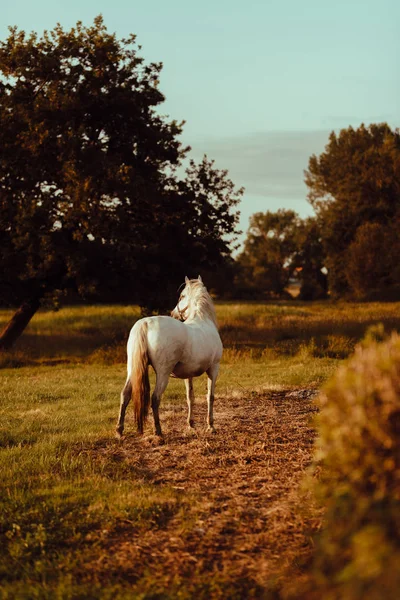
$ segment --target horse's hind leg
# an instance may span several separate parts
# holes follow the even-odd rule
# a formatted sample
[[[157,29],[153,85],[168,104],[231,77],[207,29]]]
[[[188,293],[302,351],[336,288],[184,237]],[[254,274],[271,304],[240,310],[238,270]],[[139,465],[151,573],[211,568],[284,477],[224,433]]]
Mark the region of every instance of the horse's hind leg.
[[[116,431],[119,436],[122,436],[124,428],[124,424],[125,414],[127,407],[131,399],[132,393],[132,385],[129,377],[128,378],[123,389],[121,393],[120,409],[119,416],[117,424]]]
[[[193,428],[194,426],[194,421],[192,417],[193,406],[194,402],[194,397],[193,378],[183,380],[185,381],[186,393],[188,408],[188,415],[187,420],[189,428]]]
[[[207,430],[211,432],[215,432],[213,418],[213,412],[214,396],[216,380],[218,375],[219,369],[219,363],[213,365],[207,372],[208,379],[207,384],[207,402],[208,406],[207,423]]]
[[[154,421],[155,430],[155,434],[160,437],[162,437],[162,432],[159,417],[159,406],[163,392],[164,392],[167,386],[171,369],[169,369],[165,372],[156,372],[156,384],[151,399],[151,403]]]

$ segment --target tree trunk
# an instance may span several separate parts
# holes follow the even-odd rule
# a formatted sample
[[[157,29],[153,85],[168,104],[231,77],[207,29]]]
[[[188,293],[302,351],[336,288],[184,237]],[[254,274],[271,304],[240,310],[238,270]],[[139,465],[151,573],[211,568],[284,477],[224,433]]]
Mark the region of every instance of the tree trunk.
[[[33,316],[36,313],[40,306],[40,298],[36,297],[22,304],[13,316],[0,335],[0,351],[10,349],[14,343],[23,332]]]

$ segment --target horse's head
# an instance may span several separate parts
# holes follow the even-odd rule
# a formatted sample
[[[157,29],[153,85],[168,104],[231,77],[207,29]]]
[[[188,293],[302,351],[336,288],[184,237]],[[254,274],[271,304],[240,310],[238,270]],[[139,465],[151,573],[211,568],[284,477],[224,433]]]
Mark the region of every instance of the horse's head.
[[[201,287],[205,289],[200,274],[198,279],[190,280],[185,276],[185,286],[181,293],[176,307],[172,310],[171,315],[174,318],[181,321],[185,321],[189,315],[191,304],[193,297],[193,291],[197,288]]]

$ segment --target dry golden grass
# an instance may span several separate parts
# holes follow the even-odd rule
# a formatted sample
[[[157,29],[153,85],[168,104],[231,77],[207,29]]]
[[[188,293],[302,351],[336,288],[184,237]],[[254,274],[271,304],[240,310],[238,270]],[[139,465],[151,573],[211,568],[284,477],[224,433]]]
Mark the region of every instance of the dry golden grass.
[[[269,584],[277,595],[284,584],[283,573],[290,567],[292,576],[299,576],[302,567],[309,559],[312,549],[311,535],[319,524],[318,514],[301,507],[305,496],[299,487],[303,474],[310,462],[314,436],[311,419],[316,409],[311,402],[314,392],[307,390],[283,390],[233,399],[219,399],[215,416],[220,428],[216,435],[206,435],[201,428],[194,434],[183,429],[185,409],[172,404],[163,408],[166,443],[161,445],[153,436],[149,427],[143,439],[130,432],[122,442],[89,443],[77,446],[77,452],[85,454],[101,470],[123,464],[135,479],[152,486],[172,489],[183,499],[180,510],[173,512],[163,526],[135,532],[135,522],[127,522],[123,529],[101,538],[103,558],[84,565],[79,576],[106,583],[111,573],[118,573],[118,578],[132,582],[132,593],[139,595],[165,594],[168,589],[168,597],[192,598],[263,597]],[[196,405],[197,418],[205,422],[206,404],[202,402]]]

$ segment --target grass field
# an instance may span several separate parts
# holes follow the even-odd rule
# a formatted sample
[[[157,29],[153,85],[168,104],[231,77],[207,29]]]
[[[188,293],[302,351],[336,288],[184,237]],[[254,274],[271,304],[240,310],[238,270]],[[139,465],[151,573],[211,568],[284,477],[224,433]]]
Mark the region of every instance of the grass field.
[[[342,304],[293,302],[276,304],[217,304],[217,311],[225,352],[216,395],[215,412],[216,436],[205,435],[205,379],[196,380],[197,435],[186,433],[184,383],[171,379],[162,403],[160,416],[165,432],[165,445],[159,445],[153,436],[150,422],[143,438],[137,437],[128,413],[125,440],[114,439],[120,392],[125,378],[125,342],[130,328],[139,315],[138,308],[117,306],[73,307],[38,313],[11,353],[0,356],[1,405],[0,456],[1,487],[0,509],[0,599],[51,598],[281,598],[300,580],[312,550],[312,533],[318,528],[319,518],[302,494],[301,482],[312,453],[314,407],[311,398],[372,324],[383,323],[386,331],[400,330],[399,304]],[[0,329],[12,313],[0,310]]]

